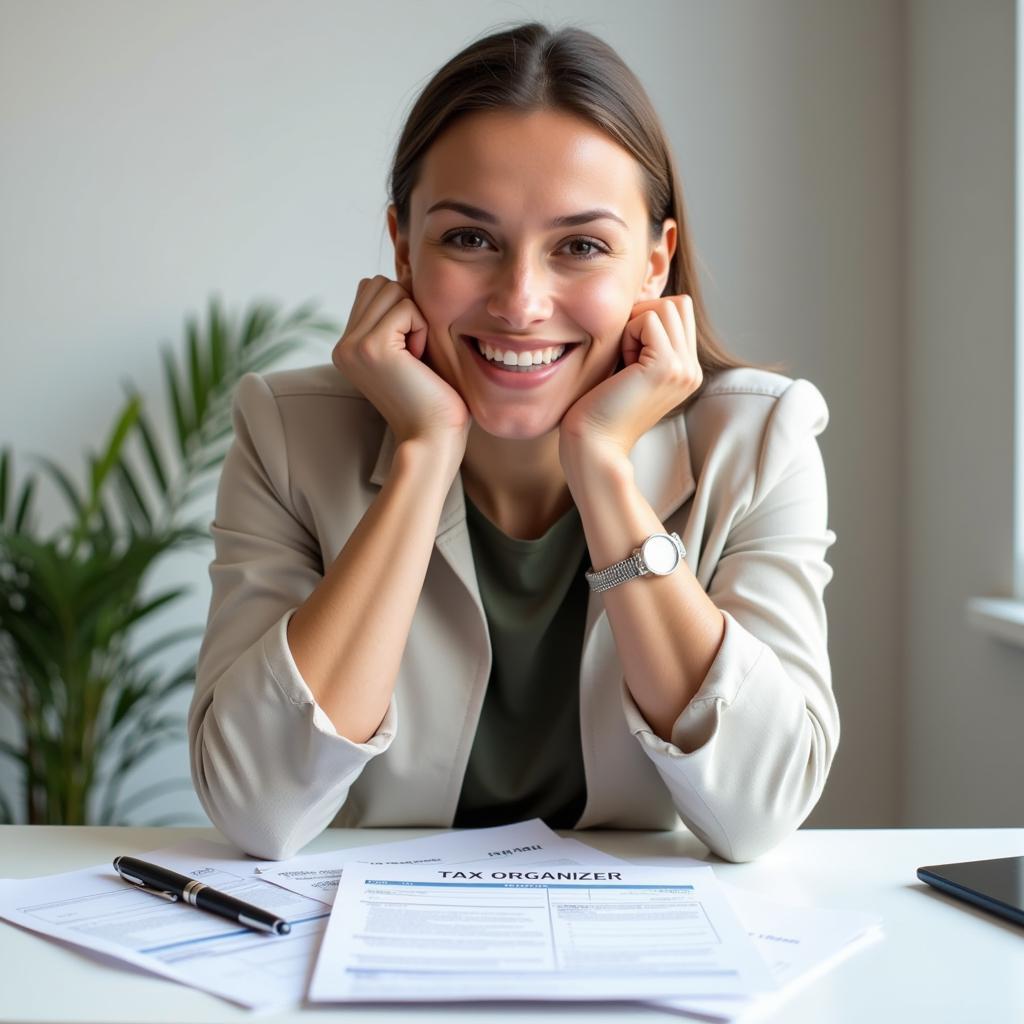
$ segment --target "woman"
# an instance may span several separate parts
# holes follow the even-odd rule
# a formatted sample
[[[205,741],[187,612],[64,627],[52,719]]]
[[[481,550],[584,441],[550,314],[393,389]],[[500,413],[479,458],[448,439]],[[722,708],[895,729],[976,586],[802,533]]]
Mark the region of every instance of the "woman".
[[[676,829],[681,821],[715,853],[734,862],[752,859],[797,828],[820,797],[839,737],[821,594],[831,578],[825,476],[817,441],[829,414],[815,386],[733,360],[716,343],[703,307],[678,179],[666,137],[639,81],[604,42],[579,29],[550,30],[533,22],[478,40],[437,72],[410,112],[392,167],[388,216],[397,276],[362,279],[331,365],[243,378],[235,399],[235,440],[224,464],[214,523],[213,594],[188,724],[194,785],[212,821],[244,850],[266,859],[288,857],[328,826],[487,826],[539,816],[554,827]]]

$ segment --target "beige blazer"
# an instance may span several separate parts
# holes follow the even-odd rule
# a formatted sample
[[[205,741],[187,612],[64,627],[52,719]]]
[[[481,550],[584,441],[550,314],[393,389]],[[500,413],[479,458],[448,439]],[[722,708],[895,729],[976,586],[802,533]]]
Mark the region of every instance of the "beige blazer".
[[[274,860],[291,856],[328,826],[451,826],[491,669],[491,649],[468,537],[461,477],[456,475],[443,506],[433,551],[388,711],[376,735],[360,745],[338,735],[298,671],[286,641],[286,623],[338,554],[388,476],[395,436],[371,403],[330,364],[242,378],[233,401],[235,438],[223,466],[213,523],[212,595],[188,722],[191,770],[199,798],[213,823],[244,851]],[[684,413],[670,414],[639,440],[631,455],[637,485],[664,524],[683,538],[688,565],[726,619],[723,643],[699,691],[674,724],[671,743],[657,738],[629,696],[600,593],[589,597],[579,676],[581,731],[588,800],[577,828],[690,829],[711,851],[730,861],[750,861],[798,828],[819,799],[837,746],[840,722],[831,686],[823,592],[833,573],[824,556],[836,536],[827,526],[826,478],[816,437],[826,426],[829,412],[819,391],[807,381],[746,368],[722,372]]]

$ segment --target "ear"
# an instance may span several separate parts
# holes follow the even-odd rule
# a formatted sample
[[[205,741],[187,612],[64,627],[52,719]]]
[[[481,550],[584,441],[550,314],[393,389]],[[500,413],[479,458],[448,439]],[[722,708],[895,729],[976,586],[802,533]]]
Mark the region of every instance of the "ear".
[[[409,261],[409,244],[407,234],[400,232],[398,228],[397,209],[394,204],[390,204],[387,211],[388,227],[389,233],[395,248],[395,265],[396,279],[411,295],[412,285],[411,267]]]
[[[653,246],[649,254],[643,282],[636,301],[660,298],[669,276],[671,261],[675,252],[677,241],[677,222],[671,217],[663,222],[661,239]]]

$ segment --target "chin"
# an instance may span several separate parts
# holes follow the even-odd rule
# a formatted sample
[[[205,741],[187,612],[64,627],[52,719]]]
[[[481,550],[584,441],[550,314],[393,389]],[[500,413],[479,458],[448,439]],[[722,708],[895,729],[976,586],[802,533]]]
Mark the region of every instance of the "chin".
[[[550,410],[540,411],[524,411],[523,414],[508,414],[484,413],[473,416],[476,425],[485,432],[495,437],[510,440],[534,440],[549,434],[553,431],[557,431],[559,419],[552,420]]]

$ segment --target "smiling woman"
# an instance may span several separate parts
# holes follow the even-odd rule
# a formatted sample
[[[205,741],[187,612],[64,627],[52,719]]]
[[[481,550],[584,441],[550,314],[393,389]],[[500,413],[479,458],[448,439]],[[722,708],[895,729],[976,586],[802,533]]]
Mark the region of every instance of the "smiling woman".
[[[188,724],[194,783],[213,822],[247,851],[262,857],[286,857],[329,825],[486,826],[538,816],[555,827],[690,828],[715,854],[750,860],[798,827],[821,795],[840,734],[827,651],[823,591],[831,578],[825,473],[816,439],[828,421],[826,404],[813,384],[729,357],[714,335],[701,296],[679,181],[666,135],[641,84],[608,45],[584,30],[528,23],[478,39],[439,70],[416,101],[397,145],[387,214],[397,276],[363,278],[331,365],[243,378],[235,399],[236,438],[224,466],[214,524],[213,594]]]

